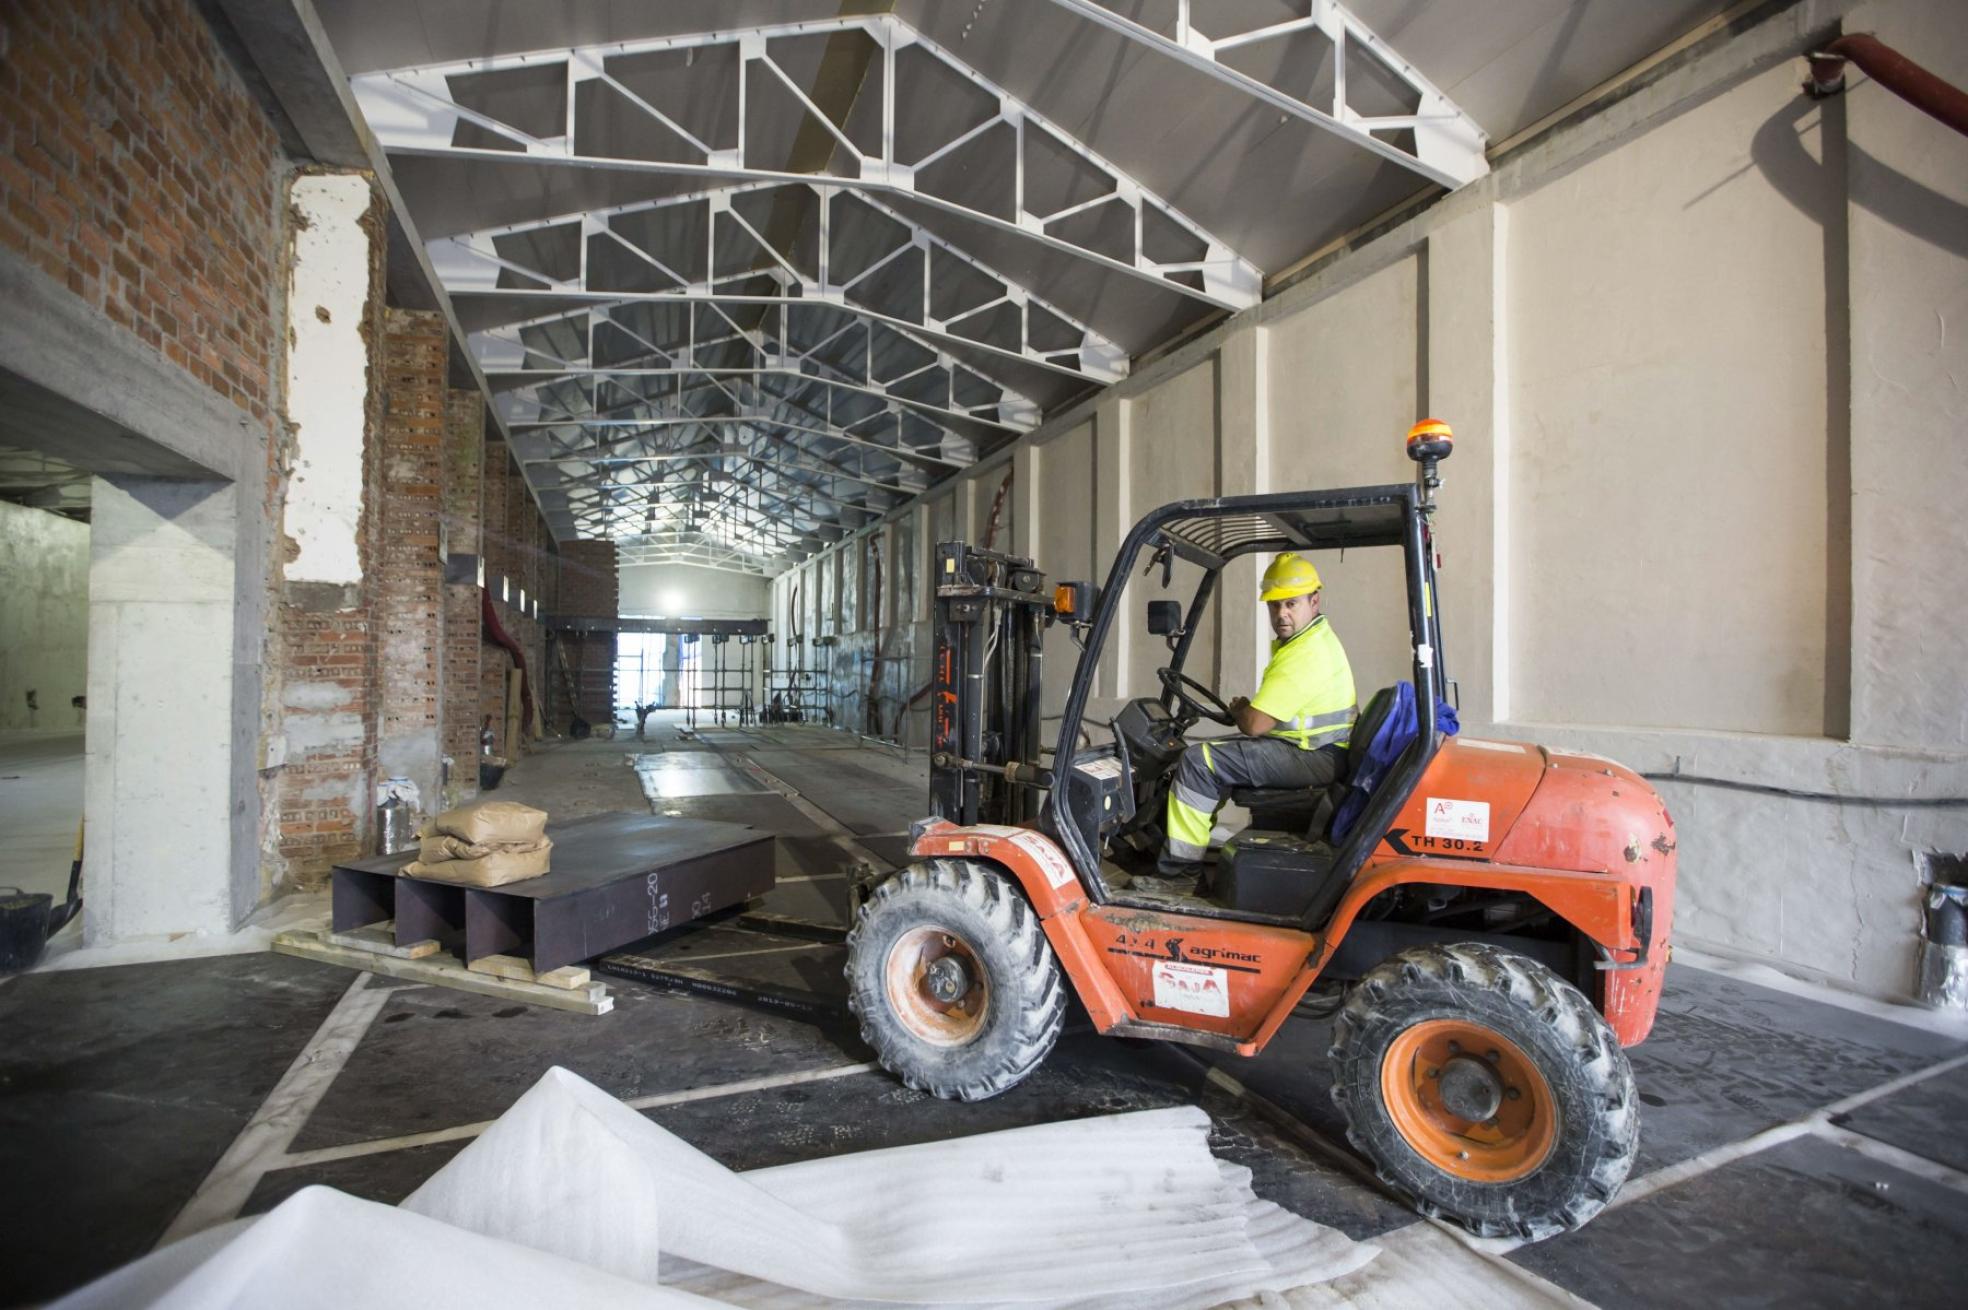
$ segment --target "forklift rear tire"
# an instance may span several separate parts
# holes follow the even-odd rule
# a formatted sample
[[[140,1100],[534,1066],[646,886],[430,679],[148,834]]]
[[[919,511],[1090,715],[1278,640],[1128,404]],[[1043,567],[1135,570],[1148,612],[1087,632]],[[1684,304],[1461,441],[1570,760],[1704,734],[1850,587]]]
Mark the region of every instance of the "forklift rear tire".
[[[1577,1228],[1607,1205],[1629,1172],[1638,1139],[1637,1097],[1627,1057],[1602,1017],[1576,988],[1533,960],[1487,945],[1457,942],[1411,948],[1374,967],[1350,990],[1333,1035],[1334,1099],[1347,1116],[1349,1141],[1373,1162],[1382,1180],[1409,1198],[1422,1215],[1452,1221],[1478,1236],[1536,1240]]]
[[[1045,1059],[1061,1031],[1067,996],[1056,958],[1020,888],[995,867],[981,862],[937,859],[909,866],[876,886],[848,938],[849,1002],[864,1038],[887,1069],[909,1087],[944,1099],[981,1100],[1018,1084]]]

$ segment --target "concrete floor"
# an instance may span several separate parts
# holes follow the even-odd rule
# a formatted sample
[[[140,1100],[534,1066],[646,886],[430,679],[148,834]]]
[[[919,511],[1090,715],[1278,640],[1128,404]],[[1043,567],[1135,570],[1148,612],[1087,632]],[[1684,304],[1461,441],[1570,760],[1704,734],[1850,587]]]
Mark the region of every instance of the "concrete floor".
[[[1954,1305],[1968,1240],[1968,1039],[1922,1018],[1677,962],[1654,1037],[1631,1053],[1644,1104],[1641,1156],[1619,1202],[1581,1232],[1516,1250],[1461,1241],[1417,1219],[1362,1178],[1327,1096],[1324,1026],[1296,1019],[1259,1059],[1206,1061],[1185,1050],[1069,1031],[1040,1072],[1005,1096],[971,1106],[911,1094],[879,1071],[850,1028],[614,980],[615,1012],[596,1019],[364,975],[273,954],[36,973],[0,985],[0,1306],[44,1300],[145,1252],[163,1236],[262,1211],[316,1181],[384,1202],[402,1198],[553,1064],[570,1068],[737,1169],[1117,1111],[1196,1102],[1213,1116],[1217,1153],[1253,1168],[1261,1195],[1386,1251],[1318,1304],[1844,1305],[1888,1295],[1899,1305]],[[560,817],[616,807],[748,822],[775,832],[778,884],[763,908],[795,918],[841,921],[849,862],[900,859],[902,823],[923,809],[923,763],[817,728],[703,732],[687,739],[662,720],[646,742],[592,741],[549,748],[518,763],[496,795],[541,804]],[[836,946],[793,940],[741,946],[729,924],[669,935],[642,953],[821,992],[837,977]]]

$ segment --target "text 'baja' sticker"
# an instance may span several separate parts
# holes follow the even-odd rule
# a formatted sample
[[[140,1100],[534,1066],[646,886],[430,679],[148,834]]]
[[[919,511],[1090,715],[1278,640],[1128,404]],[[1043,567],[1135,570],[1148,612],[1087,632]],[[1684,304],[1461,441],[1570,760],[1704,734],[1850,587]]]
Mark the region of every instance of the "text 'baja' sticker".
[[[1225,970],[1211,967],[1158,961],[1153,967],[1155,1005],[1159,1008],[1172,1009],[1214,1017],[1229,1017],[1228,975]]]

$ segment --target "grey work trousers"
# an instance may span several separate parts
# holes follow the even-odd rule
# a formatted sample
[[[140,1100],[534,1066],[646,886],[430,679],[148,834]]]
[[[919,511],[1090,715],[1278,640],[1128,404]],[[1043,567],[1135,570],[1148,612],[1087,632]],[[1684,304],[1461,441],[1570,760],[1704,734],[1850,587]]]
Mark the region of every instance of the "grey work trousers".
[[[1333,745],[1307,750],[1276,737],[1235,737],[1193,743],[1186,748],[1177,767],[1168,801],[1166,856],[1179,862],[1203,859],[1214,814],[1234,787],[1324,788],[1338,778],[1346,763],[1346,747]]]

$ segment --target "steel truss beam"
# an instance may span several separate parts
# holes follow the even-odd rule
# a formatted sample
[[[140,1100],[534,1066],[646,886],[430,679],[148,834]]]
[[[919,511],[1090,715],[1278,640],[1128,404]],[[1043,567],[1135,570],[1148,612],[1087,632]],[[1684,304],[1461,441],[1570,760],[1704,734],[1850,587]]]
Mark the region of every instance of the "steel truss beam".
[[[684,342],[659,345],[608,312],[632,302],[615,296],[600,307],[579,306],[471,335],[471,345],[487,376],[539,377],[551,382],[577,376],[656,376],[690,373],[712,379],[739,376],[799,376],[802,383],[858,392],[913,411],[955,436],[942,420],[957,419],[1015,433],[1031,429],[1041,418],[1037,405],[941,352],[932,351],[932,362],[883,378],[876,369],[872,326],[851,324],[800,353],[787,348],[783,334],[775,351],[762,329],[739,329],[713,297],[707,307],[733,327],[733,332],[703,341],[694,337],[696,315],[690,315],[691,337]],[[521,334],[537,328],[536,337],[586,315],[583,349],[569,357]],[[643,352],[604,364],[595,364],[594,330],[607,325],[643,347]],[[740,347],[755,357],[750,365],[711,364],[700,358],[713,347]],[[999,394],[996,402],[966,406],[956,398],[957,384],[963,379]],[[819,352],[856,331],[862,333],[861,351],[830,357]],[[920,394],[923,386],[942,383],[941,401]],[[535,357],[551,360],[552,367],[534,367],[526,361]],[[920,378],[924,382],[905,392],[903,385]],[[519,393],[538,385],[530,383],[514,390]]]
[[[847,185],[812,182],[793,185],[816,198],[819,213],[814,272],[809,273],[732,203],[738,197],[788,189],[774,182],[740,185],[468,232],[428,243],[433,263],[450,295],[532,295],[555,298],[577,295],[603,302],[636,301],[768,305],[821,305],[884,325],[935,354],[945,345],[978,350],[1000,359],[1096,383],[1120,381],[1129,368],[1126,350],[1072,315],[870,196],[855,196]],[[849,196],[897,228],[900,237],[843,279],[834,277],[831,232],[843,220],[836,203]],[[693,225],[688,248],[672,244],[655,253],[618,232],[615,223],[645,215],[702,206],[704,222]],[[578,232],[580,257],[572,277],[561,277],[498,247],[532,235]],[[671,284],[660,291],[625,292],[599,285],[605,274],[591,266],[592,254],[602,240],[646,277],[655,276]],[[994,286],[997,294],[968,304],[946,317],[937,317],[938,292],[952,275],[952,261]],[[911,258],[919,263],[920,295],[883,304],[878,273]],[[1077,336],[1072,345],[1047,348],[1035,343],[1033,310]],[[998,345],[974,333],[979,322],[997,326],[1008,308],[1015,319],[1016,345]],[[768,261],[738,273],[712,278],[710,271],[729,267],[732,255]],[[774,295],[740,294],[733,289],[764,277],[780,288]],[[524,290],[499,285],[507,273],[541,284]],[[679,269],[704,271],[694,279]]]
[[[1295,0],[1298,17],[1212,39],[1197,28],[1191,19],[1191,0],[1177,0],[1176,30],[1172,38],[1113,11],[1099,0],[1051,0],[1055,4],[1251,96],[1276,109],[1324,129],[1451,190],[1487,174],[1486,134],[1480,126],[1337,0]],[[1316,28],[1332,43],[1335,89],[1330,107],[1323,109],[1222,63],[1219,55],[1234,49]],[[1395,116],[1362,116],[1347,105],[1346,74],[1349,48],[1362,50],[1419,97],[1415,113]],[[1411,153],[1374,133],[1409,130],[1416,141]]]
[[[1116,165],[893,15],[874,15],[618,43],[373,72],[351,79],[365,116],[387,150],[402,155],[509,162],[518,155],[538,163],[739,181],[810,184],[810,175],[757,166],[741,128],[734,147],[704,142],[620,81],[609,69],[609,60],[651,52],[735,45],[741,70],[729,89],[739,124],[745,122],[754,68],[770,76],[798,102],[809,118],[831,133],[855,175],[840,182],[857,193],[897,195],[1216,306],[1234,310],[1254,305],[1261,295],[1261,272]],[[774,39],[860,31],[880,48],[881,144],[871,154],[819,109],[769,50]],[[984,111],[973,125],[911,162],[896,157],[896,70],[898,58],[913,49],[976,87]],[[566,108],[557,135],[537,136],[461,104],[448,84],[452,76],[553,66],[566,70]],[[576,154],[577,88],[597,81],[659,128],[676,153],[693,157],[679,162]],[[1012,134],[1013,194],[994,213],[925,190],[923,170],[1001,128]],[[1109,184],[1105,193],[1047,214],[1035,213],[1026,203],[1027,136],[1042,136],[1048,146],[1070,153]],[[1060,225],[1094,207],[1118,205],[1131,217],[1132,248],[1123,259],[1061,234]],[[1143,233],[1150,220],[1185,234],[1196,257],[1164,261],[1148,255]],[[516,145],[519,151],[454,146],[459,124],[468,123]]]

